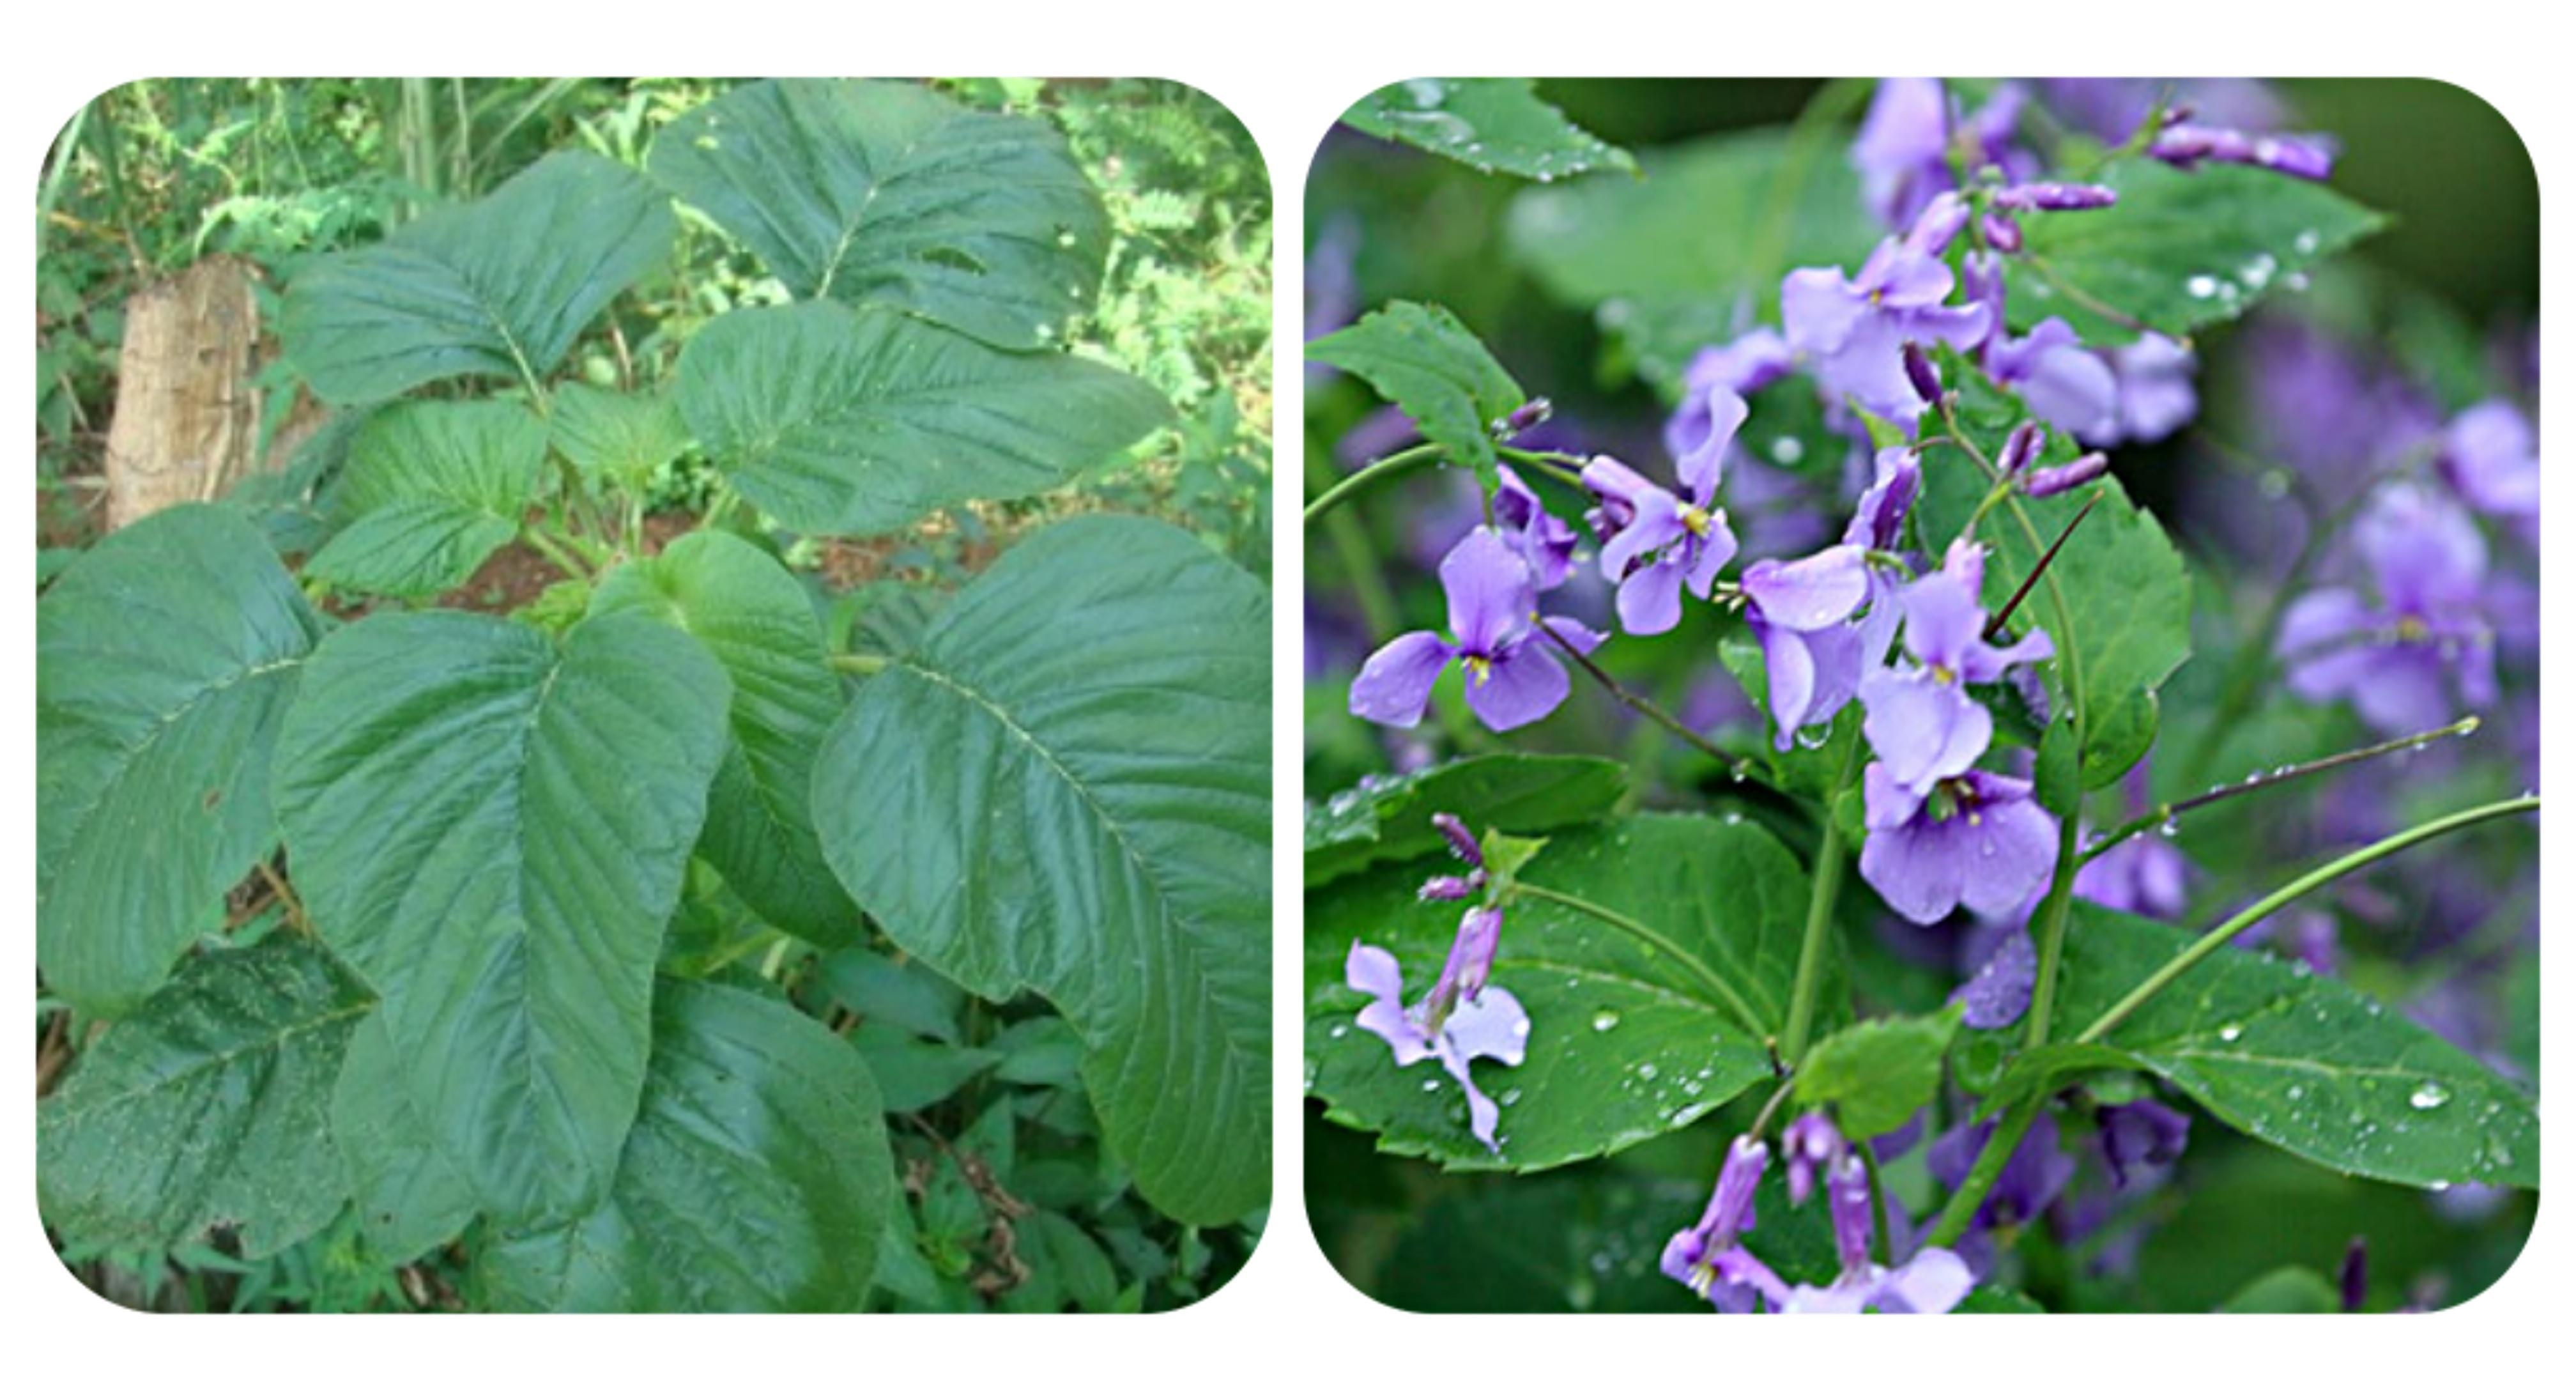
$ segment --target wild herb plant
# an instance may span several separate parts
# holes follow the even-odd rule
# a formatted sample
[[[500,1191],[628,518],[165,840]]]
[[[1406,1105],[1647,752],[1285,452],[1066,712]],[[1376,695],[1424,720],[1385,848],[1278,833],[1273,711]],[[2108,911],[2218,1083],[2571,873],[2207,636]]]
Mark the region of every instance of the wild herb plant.
[[[2278,546],[2290,470],[2267,464],[2256,564],[2187,549],[2130,491],[2136,460],[2200,414],[2203,342],[2264,301],[2298,293],[2384,219],[2334,189],[2330,139],[2252,131],[2121,84],[1830,84],[1797,123],[1630,157],[1565,119],[1525,82],[1425,79],[1377,92],[1347,118],[1355,130],[1525,182],[1498,217],[1524,288],[1590,315],[1610,342],[1605,370],[1642,373],[1668,403],[1658,463],[1593,419],[1550,416],[1589,382],[1524,382],[1449,308],[1399,298],[1357,315],[1355,259],[1439,267],[1414,222],[1329,219],[1309,273],[1318,423],[1351,420],[1360,385],[1391,406],[1343,435],[1348,472],[1309,463],[1312,563],[1349,586],[1310,607],[1310,764],[1379,768],[1320,788],[1306,813],[1308,1095],[1321,1118],[1454,1176],[1359,1162],[1325,1129],[1310,1130],[1327,1238],[1352,1206],[1419,1211],[1370,1244],[1375,1291],[1414,1306],[1926,1312],[2119,1306],[2142,1236],[2225,1185],[2189,1183],[2191,1158],[2235,1135],[2366,1187],[2479,1193],[2467,1219],[2538,1183],[2532,1080],[2435,1034],[2435,1009],[2385,1002],[2396,981],[2313,942],[2357,885],[2404,870],[2417,846],[2461,834],[2510,947],[2525,951],[2535,792],[2455,770],[2459,804],[2309,837],[2242,816],[2453,750],[2487,718],[2526,719],[2534,637],[2511,626],[2537,528],[2537,444],[2511,386],[2456,400],[2448,418],[2329,457],[2341,499],[2307,512],[2297,557]],[[2290,1248],[2232,1300],[2240,1307],[2392,1307],[2435,1292],[2371,1281],[2365,1241],[2316,1263]],[[1379,544],[1412,544],[1437,581],[1398,588]],[[1438,222],[1467,247],[1461,279],[1498,279],[1474,232]],[[1434,469],[1474,479],[1457,503],[1423,504]],[[2419,1229],[2450,1219],[2441,1193],[2403,1206]],[[1636,1162],[1602,1160],[1695,1128]],[[2218,578],[2263,575],[2241,603]],[[1344,136],[1353,159],[1403,165]]]
[[[250,1305],[294,1268],[332,1269],[326,1300],[530,1310],[1139,1309],[1197,1295],[1239,1261],[1267,1201],[1267,589],[1181,528],[1135,516],[1083,515],[1027,533],[940,606],[862,649],[826,636],[827,601],[782,560],[788,544],[898,534],[941,509],[1055,490],[1173,423],[1164,391],[1065,346],[1100,289],[1109,230],[1099,194],[1052,127],[890,81],[744,84],[660,124],[637,169],[591,149],[553,151],[473,199],[438,205],[376,242],[300,265],[282,300],[286,359],[334,416],[290,474],[121,528],[68,566],[39,602],[39,970],[50,1014],[82,1043],[39,1110],[41,1206],[68,1257],[234,1268]],[[618,301],[667,264],[684,219],[755,257],[777,289],[693,327],[665,379],[597,383],[569,366],[593,333],[628,348]],[[514,542],[563,576],[507,616],[469,609],[459,588]],[[651,489],[686,454],[715,476],[706,516],[667,544],[645,524]]]

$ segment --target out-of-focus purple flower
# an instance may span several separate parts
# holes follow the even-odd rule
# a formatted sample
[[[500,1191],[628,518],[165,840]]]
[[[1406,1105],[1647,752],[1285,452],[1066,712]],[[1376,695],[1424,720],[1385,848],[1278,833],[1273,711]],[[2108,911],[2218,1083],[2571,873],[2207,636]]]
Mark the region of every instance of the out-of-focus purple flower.
[[[1860,873],[1896,913],[1918,924],[1933,924],[1962,904],[1979,913],[2000,914],[2018,907],[2045,883],[2056,862],[2059,844],[2056,822],[2032,800],[2030,782],[1974,770],[1937,779],[1925,793],[1901,785],[1883,762],[1873,762],[1864,771],[1865,840],[1859,862]]]
[[[1920,488],[1920,463],[1911,449],[1899,446],[1877,453],[1874,480],[1861,497],[1840,544],[1795,563],[1766,559],[1746,568],[1740,585],[1746,597],[1748,624],[1764,652],[1768,698],[1778,747],[1786,751],[1799,728],[1829,721],[1857,694],[1863,675],[1882,665],[1902,617],[1898,583],[1872,555],[1889,553],[1900,543],[1905,516]]]
[[[2044,1112],[2039,1115],[2002,1168],[1988,1194],[1971,1220],[1971,1228],[1982,1229],[1997,1225],[2028,1223],[2058,1199],[2076,1173],[2076,1160],[2060,1150],[2055,1121]],[[1994,1133],[1998,1119],[1958,1127],[1935,1139],[1926,1157],[1934,1178],[1953,1191],[1962,1185]]]
[[[1911,666],[1870,670],[1860,681],[1858,693],[1868,711],[1863,727],[1890,787],[1920,800],[1936,781],[1964,773],[1987,748],[1992,732],[1991,714],[1966,694],[1966,686],[1998,680],[2013,665],[2049,657],[2055,650],[2046,632],[2034,630],[2009,647],[1997,648],[1984,639],[1986,620],[1980,597],[1984,567],[1983,547],[1961,540],[1952,544],[1941,568],[1916,580],[1898,595],[1904,614],[1904,644]]]
[[[1953,192],[1931,199],[1904,237],[1882,240],[1855,277],[1830,267],[1793,269],[1783,280],[1781,301],[1786,342],[1808,360],[1818,381],[1832,397],[1848,396],[1875,414],[1909,424],[1925,409],[1905,371],[1902,349],[1906,342],[1940,342],[1965,351],[1986,340],[1995,320],[1985,303],[1946,304],[1958,280],[1941,255],[1967,219],[1967,205]]]
[[[1786,1180],[1792,1206],[1802,1205],[1813,1191],[1817,1176],[1831,1171],[1848,1153],[1848,1143],[1828,1117],[1822,1111],[1810,1111],[1793,1120],[1782,1132],[1781,1147],[1786,1166]]]
[[[2288,665],[2288,687],[2305,699],[2323,702],[2347,697],[2366,722],[2389,735],[2420,731],[2447,721],[2459,706],[2483,707],[2496,699],[2493,632],[2481,609],[2487,566],[2486,543],[2459,505],[2414,483],[2394,483],[2382,488],[2355,524],[2352,538],[2377,587],[2377,607],[2351,588],[2324,588],[2302,595],[2285,612],[2277,648]]]
[[[1681,619],[1680,595],[1685,588],[1703,600],[1738,547],[1723,510],[1714,506],[1719,476],[1713,468],[1701,474],[1686,500],[1657,485],[1606,454],[1595,458],[1582,469],[1582,481],[1601,501],[1592,518],[1604,541],[1600,557],[1602,577],[1618,585],[1616,607],[1623,627],[1632,635],[1649,635],[1671,630]]]
[[[1334,442],[1333,451],[1337,461],[1350,468],[1359,468],[1396,451],[1419,437],[1419,431],[1411,419],[1395,406],[1386,404],[1364,416]]]
[[[1707,1299],[1720,1311],[1741,1313],[1753,1311],[1762,1292],[1769,1288],[1785,1298],[1786,1290],[1777,1277],[1739,1244],[1740,1236],[1755,1226],[1754,1198],[1769,1155],[1766,1147],[1747,1133],[1731,1142],[1708,1206],[1697,1223],[1672,1235],[1658,1263],[1662,1272]]]
[[[1826,1286],[1799,1285],[1774,1307],[1785,1314],[1855,1314],[1867,1311],[1895,1314],[1946,1314],[1972,1291],[1976,1278],[1958,1254],[1944,1247],[1923,1247],[1894,1268],[1877,1264],[1871,1255],[1873,1205],[1864,1164],[1857,1153],[1846,1153],[1832,1165],[1827,1179],[1829,1210],[1842,1272]]]
[[[1331,218],[1317,235],[1305,261],[1304,338],[1310,342],[1348,325],[1357,315],[1360,303],[1355,264],[1364,231],[1358,217],[1345,211]],[[1337,367],[1309,358],[1303,370],[1310,386],[1337,374]]]
[[[2360,1312],[2366,1300],[2368,1291],[2367,1241],[2357,1234],[2350,1242],[2338,1271],[2338,1290],[2341,1310],[2346,1313]]]
[[[2118,381],[2108,361],[2082,345],[2074,329],[2061,318],[2051,317],[2034,326],[2029,334],[2015,339],[1999,333],[1987,346],[1984,365],[1999,383],[2015,387],[2036,416],[2080,439],[2115,434],[2119,421]]]
[[[1528,567],[1536,590],[1543,593],[1561,586],[1568,576],[1578,535],[1568,522],[1547,512],[1537,494],[1507,465],[1498,465],[1499,483],[1492,505],[1495,527]]]
[[[1682,401],[1664,427],[1664,442],[1686,487],[1720,474],[1748,408],[1744,399],[1785,374],[1794,362],[1788,344],[1775,330],[1765,327],[1752,330],[1726,344],[1703,349],[1695,355],[1685,373]]]
[[[2336,157],[2331,142],[2322,136],[2253,135],[2237,129],[2178,122],[2155,134],[2147,149],[2148,156],[2189,172],[2203,162],[2245,165],[2264,168],[2309,180],[2322,181],[2330,177]]]
[[[2177,919],[2187,904],[2189,862],[2174,845],[2152,833],[2132,836],[2083,864],[2077,871],[2071,890],[2076,897],[2111,909],[2161,919]]]
[[[1372,999],[1357,1016],[1358,1025],[1387,1041],[1400,1068],[1433,1056],[1461,1084],[1468,1101],[1471,1133],[1490,1150],[1498,1151],[1499,1107],[1473,1083],[1471,1061],[1485,1058],[1516,1067],[1524,1061],[1530,1024],[1523,1006],[1506,988],[1481,984],[1482,972],[1490,966],[1500,914],[1491,912],[1490,929],[1479,928],[1480,906],[1469,911],[1438,986],[1414,1009],[1404,1006],[1401,966],[1389,951],[1354,941],[1346,963],[1347,985]],[[1480,984],[1470,996],[1460,982],[1472,972]]]
[[[1353,715],[1389,726],[1412,727],[1420,721],[1439,675],[1454,661],[1464,669],[1466,703],[1495,732],[1517,728],[1550,714],[1568,696],[1569,679],[1540,623],[1586,654],[1605,638],[1569,618],[1539,616],[1536,591],[1527,565],[1504,538],[1481,526],[1464,537],[1441,563],[1440,574],[1448,602],[1451,639],[1426,630],[1401,635],[1371,655],[1350,688],[1349,708]]]
[[[1955,187],[1948,147],[1954,133],[1971,152],[1971,169],[1994,164],[2015,173],[2026,172],[2036,162],[2010,145],[2027,95],[2018,83],[2003,83],[1976,113],[1953,122],[1944,85],[1939,79],[1899,78],[1882,80],[1852,148],[1850,161],[1860,174],[1865,203],[1888,226],[1906,225],[1937,195]]]
[[[1952,993],[1950,1000],[1963,1006],[1963,1023],[1972,1028],[1989,1030],[2012,1026],[2026,1015],[2036,988],[2037,953],[2026,929],[2015,926],[1975,972]]]
[[[2049,78],[2041,80],[2042,95],[2049,108],[2071,124],[2109,145],[2124,142],[2154,111],[2160,99],[2170,98],[2176,109],[2188,109],[2212,121],[2242,129],[2269,129],[2285,118],[2281,103],[2262,82],[2253,79],[2087,78]]]
[[[2115,429],[2100,435],[2077,434],[2080,441],[2092,447],[2109,447],[2122,443],[2153,443],[2170,436],[2197,416],[2199,402],[2194,384],[2198,360],[2190,350],[2171,338],[2151,332],[2142,334],[2136,342],[2109,351],[2108,360],[2117,385],[2117,417]]]
[[[2479,511],[2520,524],[2527,538],[2536,539],[2536,522],[2539,511],[2540,481],[2536,433],[2521,411],[2509,400],[2489,399],[2471,407],[2453,419],[2443,431],[2436,461],[2444,477],[2469,505]]]
[[[2096,1113],[2100,1145],[2115,1186],[2126,1187],[2135,1173],[2172,1166],[2185,1150],[2191,1125],[2189,1117],[2150,1098],[2125,1104],[2103,1105]]]

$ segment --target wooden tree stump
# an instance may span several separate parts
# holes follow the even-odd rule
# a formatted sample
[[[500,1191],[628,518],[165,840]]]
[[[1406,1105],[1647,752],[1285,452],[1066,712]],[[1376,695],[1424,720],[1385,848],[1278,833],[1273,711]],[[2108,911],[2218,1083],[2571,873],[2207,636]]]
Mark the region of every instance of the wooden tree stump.
[[[216,498],[255,465],[261,402],[255,385],[260,326],[250,266],[233,256],[212,256],[139,292],[128,303],[115,403],[105,451],[109,528],[117,528],[174,504]]]

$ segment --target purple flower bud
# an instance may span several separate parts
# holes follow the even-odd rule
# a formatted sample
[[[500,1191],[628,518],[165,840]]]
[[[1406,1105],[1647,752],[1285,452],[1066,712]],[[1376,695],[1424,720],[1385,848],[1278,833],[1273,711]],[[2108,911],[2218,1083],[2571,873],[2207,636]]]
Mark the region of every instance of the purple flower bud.
[[[1905,236],[1905,249],[1918,255],[1932,257],[1940,256],[1966,224],[1970,214],[1969,204],[1955,192],[1945,192],[1933,198],[1923,209]]]
[[[1942,397],[1942,384],[1937,370],[1918,343],[1907,341],[1900,350],[1904,369],[1910,385],[1921,400],[1928,405],[1937,405]]]
[[[2047,436],[2045,427],[2037,420],[2024,420],[2008,436],[1997,458],[1997,468],[2007,476],[2020,474],[2039,454],[2045,445]]]
[[[2023,247],[2023,237],[2017,222],[2008,215],[1999,211],[1986,213],[1980,221],[1981,233],[1986,243],[1995,250],[2007,254],[2018,253]]]
[[[2116,191],[2106,186],[2094,184],[2032,183],[2005,188],[1994,195],[1993,205],[2014,212],[2096,210],[2114,206],[2118,200]]]
[[[1465,912],[1452,953],[1452,962],[1457,971],[1457,986],[1461,997],[1472,1001],[1482,992],[1489,977],[1498,947],[1503,914],[1499,908],[1476,906]]]
[[[2063,492],[2101,477],[2107,470],[2107,457],[2102,452],[2087,453],[2068,464],[2031,472],[2026,488],[2027,494],[2033,498],[2042,498]]]
[[[1847,1143],[1832,1122],[1820,1111],[1810,1111],[1791,1122],[1783,1132],[1781,1143],[1784,1159],[1787,1163],[1787,1182],[1792,1205],[1803,1205],[1813,1188],[1816,1174],[1821,1171],[1830,1172],[1836,1162],[1847,1154]]]
[[[2251,136],[2238,130],[2176,123],[2159,132],[2147,149],[2150,156],[2187,171],[2204,161],[2255,166],[2311,180],[2323,180],[2331,175],[2334,159],[2333,149],[2317,137]]]
[[[2366,1300],[2368,1285],[2367,1241],[2359,1235],[2350,1241],[2339,1268],[2340,1308],[2346,1313],[2359,1312]]]
[[[1432,815],[1432,823],[1445,840],[1454,856],[1472,867],[1482,868],[1484,861],[1480,845],[1457,816],[1444,812],[1438,812]]]
[[[1508,414],[1495,432],[1508,439],[1534,427],[1550,418],[1553,410],[1552,402],[1546,396],[1531,399]]]
[[[1472,877],[1445,875],[1436,876],[1425,881],[1418,891],[1417,899],[1423,901],[1457,901],[1467,899],[1481,889],[1484,874],[1479,869]]]
[[[1857,1153],[1847,1152],[1830,1167],[1827,1178],[1829,1211],[1839,1257],[1846,1273],[1864,1270],[1872,1265],[1873,1206],[1864,1163]]]
[[[1715,1217],[1713,1229],[1731,1241],[1733,1236],[1755,1228],[1754,1200],[1758,1185],[1769,1159],[1768,1149],[1747,1134],[1741,1135],[1731,1143],[1719,1177],[1710,1211]]]

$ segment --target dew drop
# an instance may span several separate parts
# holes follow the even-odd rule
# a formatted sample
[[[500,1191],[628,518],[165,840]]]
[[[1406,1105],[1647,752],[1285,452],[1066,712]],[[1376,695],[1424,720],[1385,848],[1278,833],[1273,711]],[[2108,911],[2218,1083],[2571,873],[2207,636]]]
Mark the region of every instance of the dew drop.
[[[1622,1020],[1620,1013],[1614,1009],[1603,1008],[1595,1012],[1591,1020],[1591,1027],[1597,1033],[1605,1033],[1616,1028]]]
[[[2222,1041],[2229,1043],[2233,1043],[2241,1039],[2244,1028],[2240,1025],[2231,1023],[2222,1028],[2219,1034]]]
[[[2435,1109],[2447,1103],[2451,1097],[2447,1089],[2437,1083],[2427,1082],[2410,1093],[2408,1101],[2411,1107],[2419,1111]]]
[[[2186,291],[2193,299],[2208,299],[2219,293],[2219,283],[2212,275],[2193,275],[2186,283]]]
[[[1328,1034],[1331,1039],[1337,1040],[1346,1037],[1351,1029],[1345,1024],[1337,1024],[1331,1028]]]

